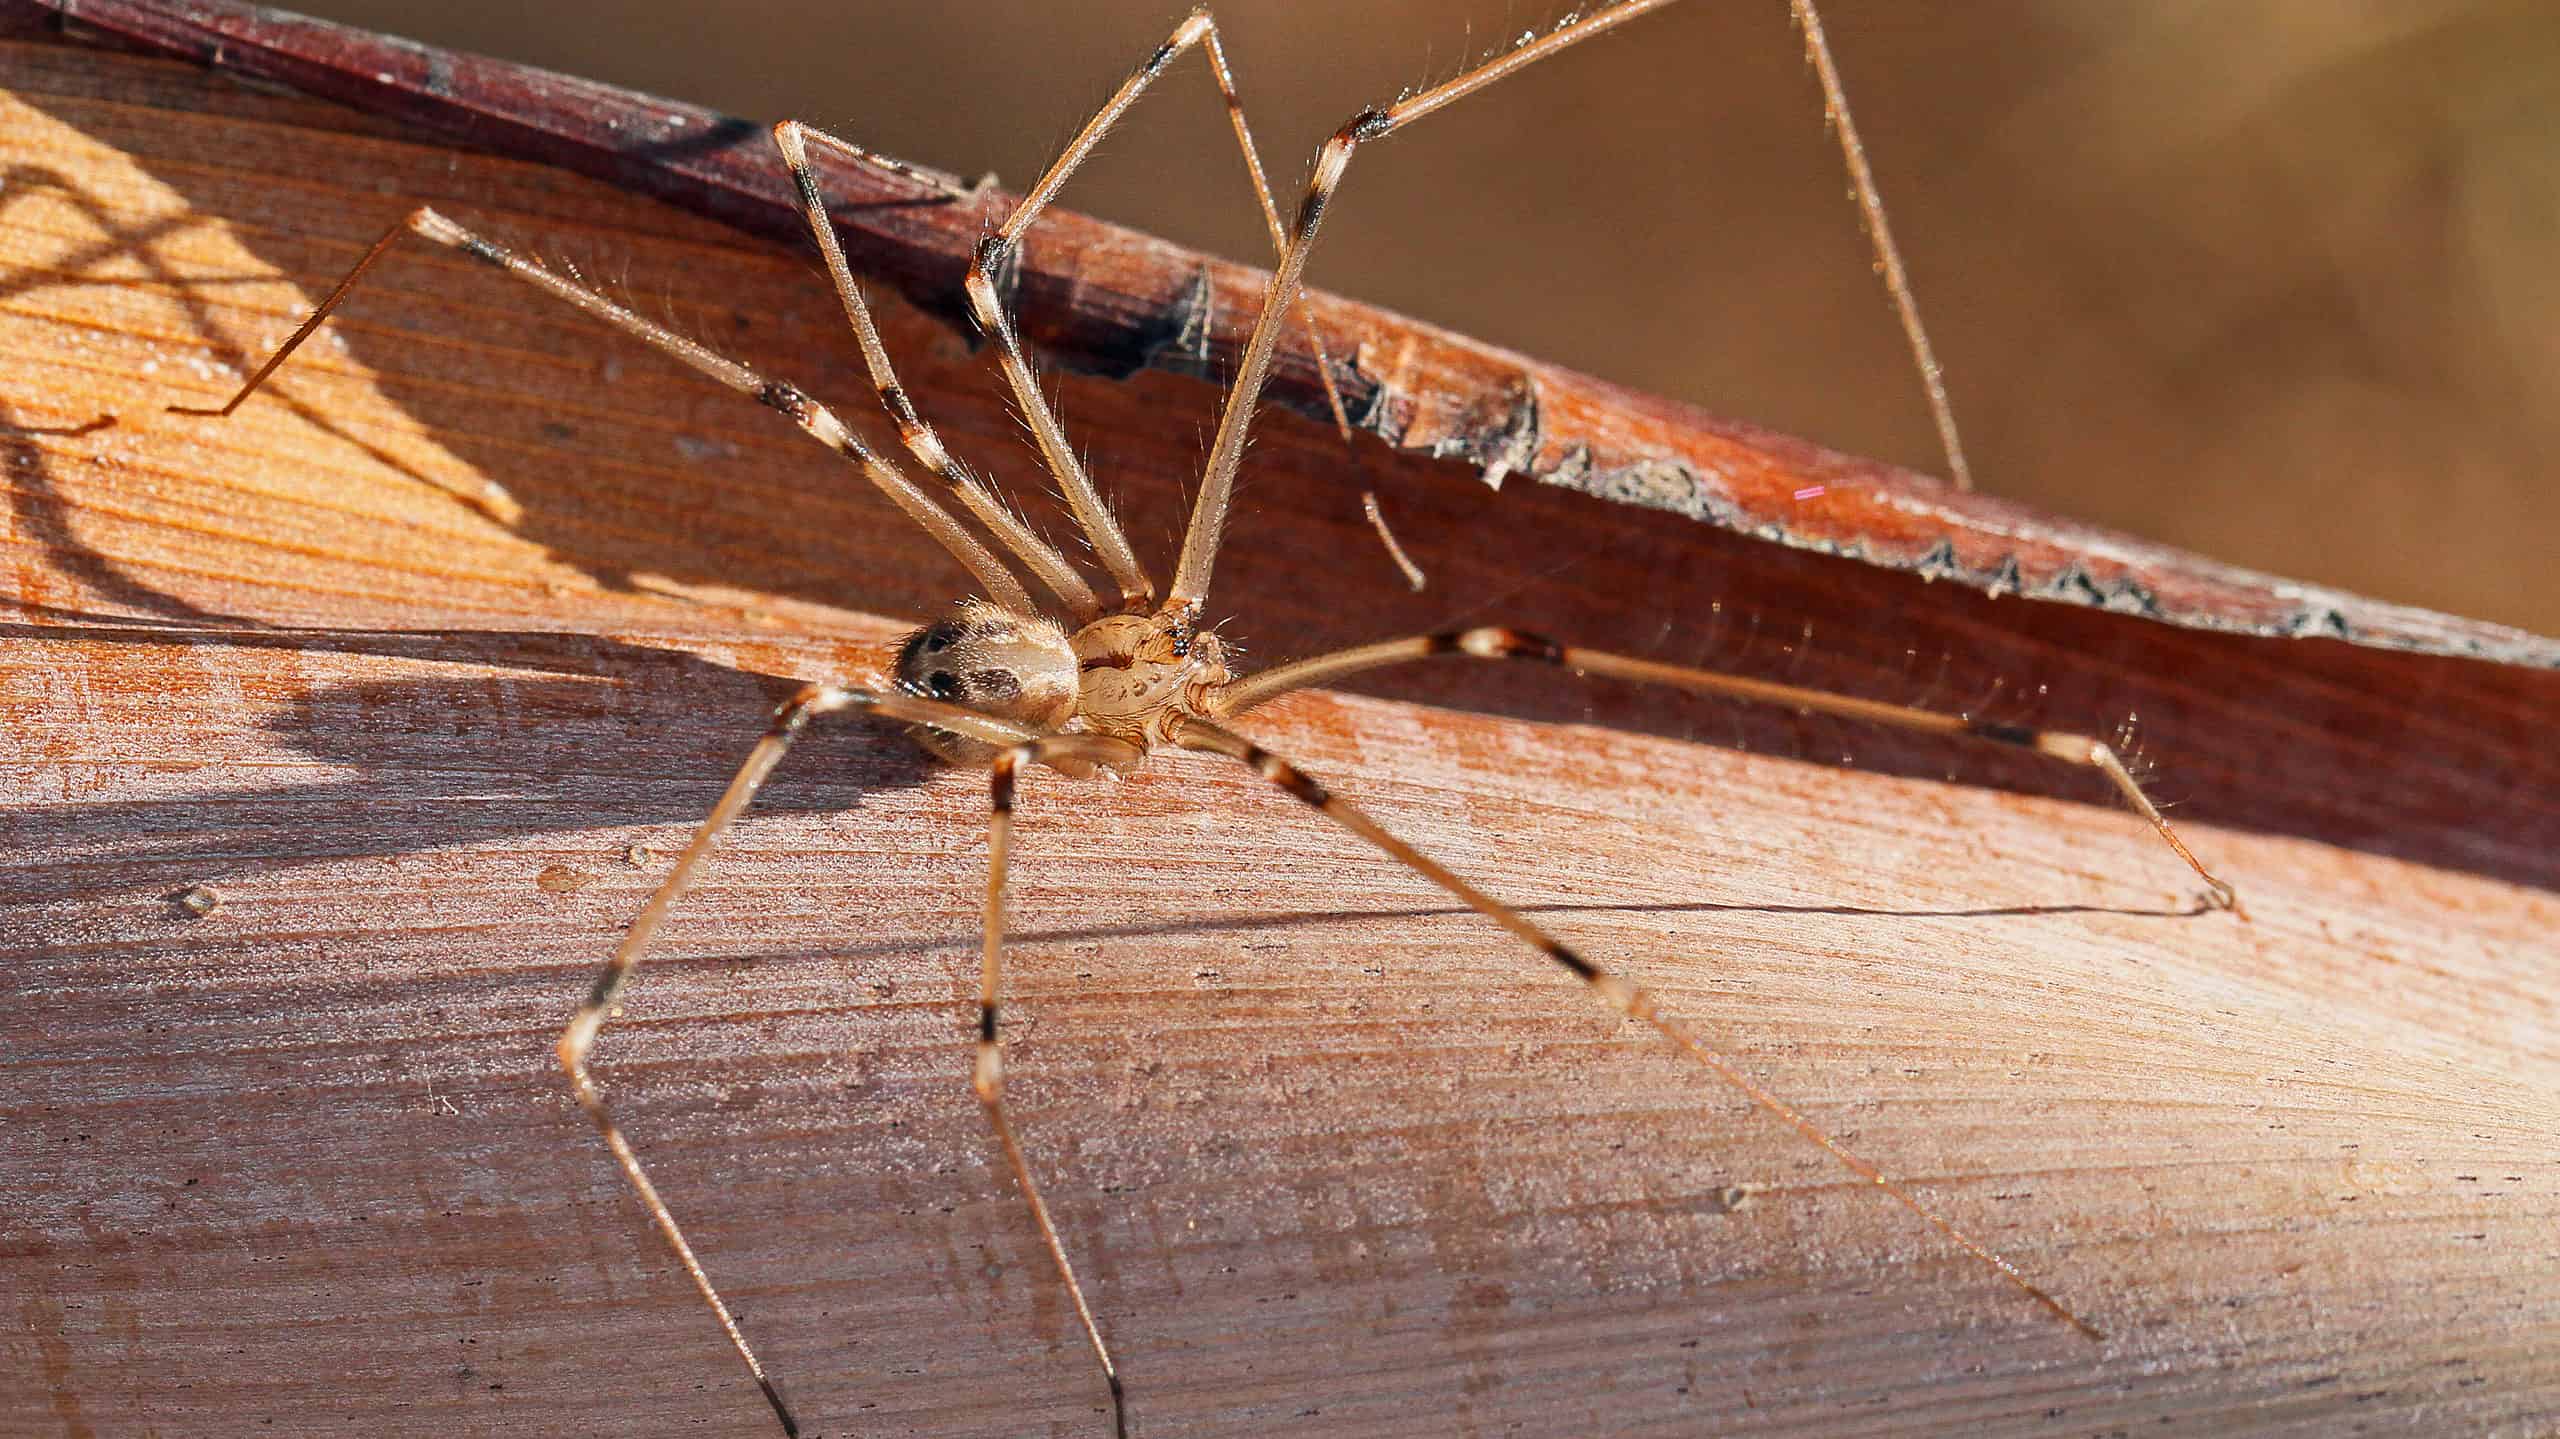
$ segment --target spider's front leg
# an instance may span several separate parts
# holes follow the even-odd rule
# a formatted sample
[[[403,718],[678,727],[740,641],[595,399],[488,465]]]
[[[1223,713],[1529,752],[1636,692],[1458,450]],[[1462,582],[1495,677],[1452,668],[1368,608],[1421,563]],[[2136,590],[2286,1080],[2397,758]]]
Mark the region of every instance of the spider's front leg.
[[[2030,751],[2058,762],[2097,771],[2207,887],[2206,907],[2244,914],[2235,887],[2208,869],[2187,845],[2111,746],[2086,735],[1996,722],[1706,669],[1675,665],[1559,643],[1536,635],[1495,625],[1375,642],[1265,670],[1222,688],[1210,710],[1219,719],[1231,718],[1282,695],[1388,665],[1441,657],[1528,662],[1758,704],[1765,704],[1925,733],[1980,740]]]
[[[973,573],[989,599],[1020,613],[1034,608],[1027,592],[1012,571],[935,501],[798,386],[766,375],[635,313],[576,280],[562,276],[426,206],[418,206],[394,223],[369,247],[321,303],[224,404],[217,407],[169,406],[173,413],[213,418],[228,417],[250,398],[317,329],[403,236],[413,235],[488,265],[658,350],[699,373],[784,415],[803,431],[856,465],[879,490]]]

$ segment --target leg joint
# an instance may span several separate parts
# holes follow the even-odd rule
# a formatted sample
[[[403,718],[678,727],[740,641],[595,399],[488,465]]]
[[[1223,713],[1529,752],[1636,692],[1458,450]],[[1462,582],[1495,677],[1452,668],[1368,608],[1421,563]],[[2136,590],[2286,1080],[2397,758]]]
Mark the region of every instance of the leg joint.
[[[1453,634],[1433,636],[1433,653],[1461,652],[1479,658],[1525,659],[1560,665],[1566,658],[1564,648],[1545,637],[1500,627],[1480,627]]]
[[[1330,794],[1323,786],[1279,757],[1255,745],[1248,745],[1243,759],[1269,781],[1311,806],[1322,808],[1330,802]]]
[[[796,734],[811,717],[867,702],[870,698],[865,692],[843,689],[820,682],[802,686],[775,708],[769,732],[778,737]]]
[[[428,206],[418,206],[403,219],[403,226],[421,237],[457,250],[494,268],[511,269],[517,261],[508,249],[459,225]]]
[[[756,400],[801,425],[809,424],[814,413],[814,402],[806,393],[787,381],[776,380],[765,383],[756,393]]]
[[[1344,143],[1346,150],[1349,145],[1383,136],[1394,127],[1395,118],[1389,110],[1373,106],[1362,111],[1345,124],[1337,134],[1337,139]]]
[[[2029,727],[1997,722],[1976,720],[1967,722],[1964,730],[1970,735],[1997,743],[2020,747],[2037,747],[2040,739],[2039,732]]]

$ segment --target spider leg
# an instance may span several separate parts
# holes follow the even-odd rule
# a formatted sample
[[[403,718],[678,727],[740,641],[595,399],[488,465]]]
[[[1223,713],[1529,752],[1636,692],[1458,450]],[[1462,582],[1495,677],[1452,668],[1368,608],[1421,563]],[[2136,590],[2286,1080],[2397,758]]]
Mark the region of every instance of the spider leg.
[[[1385,136],[1560,49],[1666,5],[1673,0],[1629,0],[1523,44],[1451,80],[1353,117],[1320,147],[1287,244],[1266,288],[1262,305],[1224,405],[1168,597],[1169,605],[1198,604],[1205,599],[1254,408],[1271,369],[1280,321],[1296,303],[1303,289],[1306,263],[1326,211],[1358,146]]]
[[[1401,840],[1293,766],[1241,736],[1205,720],[1188,719],[1175,728],[1174,739],[1181,747],[1223,755],[1247,766],[1278,787],[1364,839],[1490,919],[1588,985],[1609,1007],[1648,1025],[1863,1180],[1897,1201],[1951,1242],[1998,1273],[2045,1310],[2091,1340],[2103,1338],[2099,1331],[2025,1276],[2015,1264],[1960,1229],[1909,1190],[1842,1145],[1809,1118],[1765,1088],[1720,1052],[1661,1011],[1652,995],[1559,942],[1519,912],[1491,897]]]
[[[810,140],[872,163],[880,163],[871,153],[793,119],[774,125],[771,134],[789,172],[845,314],[854,332],[880,402],[898,426],[903,444],[921,465],[944,481],[965,507],[1061,599],[1079,626],[1098,617],[1102,609],[1082,575],[947,449],[903,388],[825,209],[825,201],[806,157]]]
[[[943,728],[991,743],[1012,744],[1028,737],[1021,727],[953,706],[905,696],[811,684],[777,707],[770,725],[639,914],[560,1037],[556,1051],[578,1103],[596,1125],[619,1168],[760,1387],[787,1435],[798,1434],[797,1422],[616,1122],[594,1081],[587,1062],[590,1049],[651,940],[676,901],[689,889],[718,838],[748,805],[787,752],[793,740],[812,718],[852,708]]]
[[[1287,233],[1268,184],[1220,38],[1206,5],[1195,13],[1208,27],[1202,44],[1214,78],[1220,90],[1274,248],[1275,258],[1286,251]],[[1340,393],[1332,375],[1332,360],[1311,306],[1302,294],[1298,305],[1335,426],[1347,446],[1352,440],[1352,428]]]
[[[1113,1404],[1116,1437],[1127,1439],[1125,1391],[1118,1371],[1018,1141],[1005,1107],[998,1013],[1013,805],[1019,767],[1029,763],[1053,763],[1061,758],[1108,766],[1128,765],[1142,758],[1144,752],[1133,744],[1099,735],[1071,734],[1037,738],[1010,747],[996,756],[992,767],[989,832],[989,867],[985,903],[979,1014],[972,1088],[981,1102],[1104,1373]]]
[[[1815,71],[1824,100],[1825,116],[1837,138],[1860,217],[1874,254],[1877,272],[1893,302],[1920,378],[1949,470],[1948,478],[1957,489],[1970,490],[1973,484],[1941,368],[1918,311],[1917,302],[1847,102],[1846,94],[1814,0],[1790,0],[1792,15],[1803,36],[1807,60]]]
[[[846,428],[832,412],[787,381],[770,380],[753,369],[636,314],[601,295],[463,227],[428,207],[420,206],[389,227],[314,311],[225,404],[214,408],[170,406],[175,413],[225,418],[247,400],[307,339],[402,236],[412,234],[489,264],[665,353],[693,369],[782,413],[814,438],[856,464],[888,498],[972,572],[990,600],[1022,613],[1037,613],[1019,579],[921,488]]]
[[[1212,10],[1205,4],[1195,9],[1124,83],[1085,126],[1026,195],[998,233],[1009,247],[1018,243],[1031,224],[1144,89],[1185,51],[1198,44],[1219,90],[1276,256],[1286,252],[1287,237]],[[1348,444],[1353,434],[1347,412],[1332,375],[1332,360],[1312,311],[1302,295],[1299,307],[1336,428]]]
[[[1171,604],[1198,604],[1206,595],[1255,406],[1272,364],[1280,322],[1303,292],[1305,263],[1355,150],[1566,48],[1674,2],[1670,0],[1625,0],[1524,42],[1465,74],[1352,117],[1318,150],[1291,234],[1265,291],[1262,307],[1225,403],[1168,598]],[[1790,0],[1823,90],[1826,116],[1837,129],[1863,221],[1876,250],[1878,269],[1896,299],[1959,485],[1970,487],[1936,360],[1930,351],[1857,134],[1812,0]]]
[[[999,297],[996,278],[1031,225],[1139,96],[1185,51],[1200,46],[1218,86],[1276,250],[1286,255],[1285,235],[1213,17],[1206,6],[1194,10],[1109,97],[1019,201],[1004,223],[980,245],[965,286],[975,320],[997,341],[999,365],[1048,464],[1108,570],[1123,589],[1124,602],[1133,609],[1153,600],[1154,587],[1077,459],[1039,387],[1035,373]],[[1310,312],[1304,318],[1338,428],[1348,443],[1351,433],[1348,418],[1331,376],[1330,359]]]
[[[1280,666],[1224,686],[1213,698],[1210,711],[1221,718],[1237,715],[1283,694],[1387,665],[1438,657],[1531,661],[1581,672],[1932,733],[1970,737],[2029,750],[2060,762],[2097,770],[2207,886],[2214,906],[2240,912],[2235,888],[2208,870],[2185,844],[2110,745],[2088,736],[1993,722],[1702,669],[1673,665],[1556,643],[1542,637],[1498,627],[1481,627],[1372,643]]]

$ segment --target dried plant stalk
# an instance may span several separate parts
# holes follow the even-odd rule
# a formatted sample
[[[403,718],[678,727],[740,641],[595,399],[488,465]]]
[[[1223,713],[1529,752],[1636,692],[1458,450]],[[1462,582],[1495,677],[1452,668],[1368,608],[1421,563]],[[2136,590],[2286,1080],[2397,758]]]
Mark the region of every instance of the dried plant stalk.
[[[2204,916],[2138,823],[2092,804],[1912,778],[1951,760],[1852,736],[1885,773],[1790,759],[1838,734],[1599,692],[1586,709],[1469,676],[1430,681],[1438,705],[1319,694],[1275,708],[1263,733],[1407,834],[1663,991],[1761,1075],[2096,1317],[2103,1343],[2063,1331],[1803,1146],[1392,867],[1217,768],[1152,770],[1077,822],[1036,784],[1023,797],[1014,1077],[1028,1139],[1122,1351],[1142,1433],[1921,1429],[2544,1425],[2560,1406],[2549,760],[2523,740],[2552,709],[2549,673],[2377,649],[2247,638],[1978,593],[1742,539],[1546,485],[1487,492],[1469,474],[1280,421],[1256,451],[1261,563],[1237,556],[1235,608],[1295,647],[1385,631],[1452,594],[1490,605],[1535,576],[1525,533],[1591,559],[1526,590],[1537,624],[1632,649],[1747,599],[1764,664],[1878,688],[2046,682],[2038,715],[2140,712],[2198,816],[2252,917]],[[211,428],[159,408],[216,396],[403,204],[450,206],[566,255],[824,395],[863,393],[830,300],[805,260],[591,184],[170,65],[24,39],[3,50],[9,420],[11,515],[0,1028],[0,1248],[19,1316],[0,1415],[71,1431],[351,1421],[383,1434],[747,1426],[761,1408],[548,1072],[550,1035],[771,702],[797,678],[874,674],[898,625],[958,587],[950,566],[776,422],[454,263],[410,258],[260,410]],[[774,1364],[822,1427],[978,1435],[1097,1423],[1089,1363],[965,1089],[982,781],[933,772],[887,735],[819,738],[677,920],[600,1067]],[[1171,532],[1210,388],[1151,374],[1061,381],[1069,417],[1149,538]],[[900,309],[889,338],[954,446],[1017,478],[1000,398],[950,330]],[[1360,491],[1387,493],[1433,584],[1416,599],[1367,536]],[[1294,580],[1308,555],[1370,555],[1321,595]]]

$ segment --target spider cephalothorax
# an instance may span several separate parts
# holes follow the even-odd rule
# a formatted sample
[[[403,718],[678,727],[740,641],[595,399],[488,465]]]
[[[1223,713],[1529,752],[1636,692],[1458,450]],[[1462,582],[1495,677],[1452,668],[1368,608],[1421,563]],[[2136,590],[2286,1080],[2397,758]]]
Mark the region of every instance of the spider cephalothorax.
[[[1123,614],[1104,617],[1079,630],[1072,641],[1082,678],[1078,712],[1091,730],[1141,745],[1175,742],[1174,727],[1183,717],[1205,717],[1213,712],[1213,694],[1231,679],[1224,643],[1212,632],[1196,629],[1188,607],[1154,614]]]

